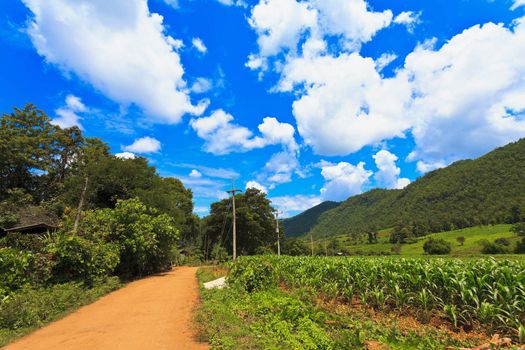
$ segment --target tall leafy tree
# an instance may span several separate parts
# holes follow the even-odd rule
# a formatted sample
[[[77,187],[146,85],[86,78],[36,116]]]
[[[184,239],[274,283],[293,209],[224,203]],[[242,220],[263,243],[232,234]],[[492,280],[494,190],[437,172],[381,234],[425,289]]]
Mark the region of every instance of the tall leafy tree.
[[[258,247],[269,246],[273,247],[277,238],[275,232],[275,220],[273,214],[274,209],[271,206],[271,201],[267,199],[265,194],[259,190],[250,188],[244,193],[236,195],[237,250],[243,254],[254,254]],[[210,248],[215,244],[222,244],[231,254],[232,250],[232,235],[231,231],[232,223],[232,208],[230,204],[230,199],[224,199],[211,205],[210,215],[205,220],[205,240]]]

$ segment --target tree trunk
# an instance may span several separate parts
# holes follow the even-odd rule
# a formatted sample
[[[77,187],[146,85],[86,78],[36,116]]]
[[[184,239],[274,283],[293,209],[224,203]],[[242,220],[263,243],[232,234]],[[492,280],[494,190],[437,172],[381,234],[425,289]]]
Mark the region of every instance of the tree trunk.
[[[81,217],[84,204],[85,196],[87,189],[88,185],[88,181],[89,179],[87,175],[85,178],[85,182],[84,186],[82,190],[76,215],[73,229],[73,233],[76,234],[78,230],[78,226],[80,222]]]

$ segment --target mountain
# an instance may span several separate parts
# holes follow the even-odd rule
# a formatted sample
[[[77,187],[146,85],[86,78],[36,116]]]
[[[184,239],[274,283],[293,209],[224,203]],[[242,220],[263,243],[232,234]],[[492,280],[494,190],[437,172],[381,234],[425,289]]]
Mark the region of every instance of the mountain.
[[[456,162],[447,167],[430,172],[415,181],[402,190],[391,190],[377,189],[351,197],[334,208],[321,212],[317,210],[304,212],[291,219],[305,225],[298,225],[304,229],[310,224],[314,224],[308,232],[316,236],[325,236],[364,233],[368,230],[387,228],[404,225],[420,234],[473,226],[481,224],[509,223],[525,219],[525,138],[519,141],[497,149],[475,160],[464,160]]]
[[[339,203],[331,201],[325,201],[293,217],[289,218],[283,220],[283,226],[287,237],[295,237],[300,236],[311,230],[317,223],[319,216],[326,211],[337,207]]]

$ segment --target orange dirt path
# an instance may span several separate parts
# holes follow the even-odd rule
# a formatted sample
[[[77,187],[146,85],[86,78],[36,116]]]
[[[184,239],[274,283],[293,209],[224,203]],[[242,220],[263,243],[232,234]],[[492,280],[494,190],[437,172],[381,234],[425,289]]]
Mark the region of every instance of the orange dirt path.
[[[131,350],[182,349],[186,350],[199,349],[208,349],[207,345],[196,341],[192,323],[192,311],[198,302],[198,284],[196,278],[196,267],[178,267],[169,272],[136,281],[82,308],[68,316],[6,346],[3,350],[19,350],[23,349],[40,350],[80,350],[84,349]]]

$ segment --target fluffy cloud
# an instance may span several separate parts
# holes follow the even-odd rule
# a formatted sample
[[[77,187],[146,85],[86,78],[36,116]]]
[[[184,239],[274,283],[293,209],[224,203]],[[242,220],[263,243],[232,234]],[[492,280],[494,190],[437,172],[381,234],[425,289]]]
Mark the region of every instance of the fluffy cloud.
[[[353,195],[363,192],[363,188],[368,182],[373,173],[364,168],[365,162],[360,162],[355,166],[346,162],[341,162],[337,164],[323,164],[321,173],[325,180],[325,184],[321,190],[321,196],[323,200],[327,200],[342,201]]]
[[[196,131],[198,136],[206,141],[204,148],[208,152],[215,154],[225,154],[233,152],[245,152],[250,150],[267,146],[280,144],[293,150],[297,149],[297,145],[294,139],[294,128],[290,124],[278,122],[275,118],[269,117],[263,118],[263,123],[258,126],[261,136],[253,136],[253,133],[247,128],[236,124],[232,115],[222,110],[216,110],[209,116],[191,120],[190,125]]]
[[[194,178],[198,178],[202,177],[202,173],[195,169],[193,169],[189,174],[189,176]]]
[[[207,52],[207,48],[204,43],[200,38],[193,38],[192,40],[192,44],[194,48],[202,54],[204,54]]]
[[[179,55],[176,50],[181,43],[164,33],[163,18],[159,14],[150,13],[146,0],[79,0],[74,2],[63,0],[44,1],[34,0],[22,0],[34,15],[29,22],[28,32],[38,52],[46,61],[59,67],[67,77],[72,72],[111,99],[123,105],[137,104],[148,115],[158,122],[167,123],[177,123],[185,113],[199,115],[203,113],[207,105],[206,100],[196,105],[191,102],[183,75],[184,71]]]
[[[415,116],[423,116],[415,121],[413,131],[417,146],[410,158],[433,162],[445,160],[449,162],[463,158],[474,157],[525,135],[525,79],[525,62],[522,58],[525,54],[525,24],[522,18],[513,29],[490,23],[482,26],[474,26],[455,36],[438,50],[428,47],[418,48],[406,58],[405,68],[413,78],[412,85],[415,97],[409,111]]]
[[[374,175],[374,178],[379,186],[382,186],[389,189],[400,189],[406,187],[411,181],[407,178],[400,178],[400,168],[396,166],[397,156],[386,150],[382,150],[378,152],[373,156],[378,170]]]
[[[418,162],[419,171],[435,168],[459,159],[475,157],[525,135],[525,62],[525,18],[515,20],[512,27],[491,23],[471,27],[453,37],[440,48],[434,48],[435,41],[424,42],[405,58],[404,65],[398,68],[392,77],[385,78],[380,71],[396,57],[387,53],[375,61],[356,52],[348,53],[343,46],[329,55],[322,48],[322,43],[310,43],[316,39],[312,37],[305,42],[315,49],[303,50],[303,54],[289,55],[277,71],[281,77],[275,90],[294,93],[293,112],[299,133],[318,155],[348,155],[368,145],[375,145],[383,141],[397,137],[403,137],[409,131],[417,144],[407,160]],[[398,16],[396,21],[402,24],[417,23],[415,13],[405,13]]]
[[[420,23],[420,19],[421,13],[417,13],[410,11],[405,11],[407,12],[402,12],[394,18],[393,22],[397,24],[404,25],[405,25],[410,32],[414,31],[415,26]]]
[[[256,181],[251,180],[253,181],[248,181],[246,184],[246,189],[253,188],[254,188],[264,193],[267,193],[268,191],[268,189],[264,186]]]
[[[344,39],[344,45],[348,48],[358,48],[360,44],[370,41],[375,34],[380,30],[390,25],[393,16],[390,10],[379,12],[370,11],[368,4],[365,0],[310,0],[311,5],[319,11],[319,21],[323,32],[332,35],[342,35]]]
[[[116,152],[115,157],[122,159],[135,159],[136,157],[136,155],[134,153],[130,152],[120,152],[122,153],[117,153]]]
[[[283,217],[287,217],[293,214],[304,211],[311,208],[316,205],[320,204],[322,200],[319,196],[296,195],[294,196],[281,196],[269,198],[272,202],[272,206],[276,207],[278,210],[283,212]]]
[[[295,0],[261,0],[253,9],[249,22],[252,27],[258,34],[258,43],[261,56],[270,56],[275,55],[282,49],[295,49],[300,38],[302,32],[306,29],[316,25],[317,21],[316,11],[311,9],[306,1],[300,3]]]
[[[379,12],[371,11],[366,0],[310,0],[306,1],[286,0],[260,0],[258,4],[253,8],[249,22],[258,35],[259,52],[249,56],[247,66],[252,69],[267,69],[266,58],[278,55],[282,50],[294,53],[300,48],[298,46],[304,37],[308,38],[302,47],[303,52],[313,50],[318,51],[324,49],[326,45],[322,39],[331,36],[337,36],[341,38],[344,46],[348,49],[355,50],[363,43],[370,41],[377,31],[390,25],[393,16],[390,10]]]
[[[87,107],[83,104],[80,98],[73,95],[67,95],[65,102],[65,106],[60,108],[55,111],[58,117],[54,118],[51,123],[58,126],[62,128],[68,128],[73,126],[77,126],[83,129],[83,128],[80,122],[81,117],[79,114],[87,111]]]
[[[161,143],[157,139],[150,137],[143,137],[138,139],[137,139],[130,145],[121,147],[123,150],[136,153],[155,153],[161,150]]]
[[[405,103],[411,96],[410,84],[403,73],[385,80],[376,70],[376,64],[372,59],[362,57],[356,53],[337,56],[321,56],[310,58],[297,58],[285,66],[282,79],[277,87],[281,91],[292,91],[296,88],[305,92],[293,103],[293,111],[298,129],[306,144],[311,145],[316,153],[324,155],[344,155],[355,152],[367,145],[378,143],[385,139],[403,135],[404,130],[410,127],[411,123],[406,117]]]

